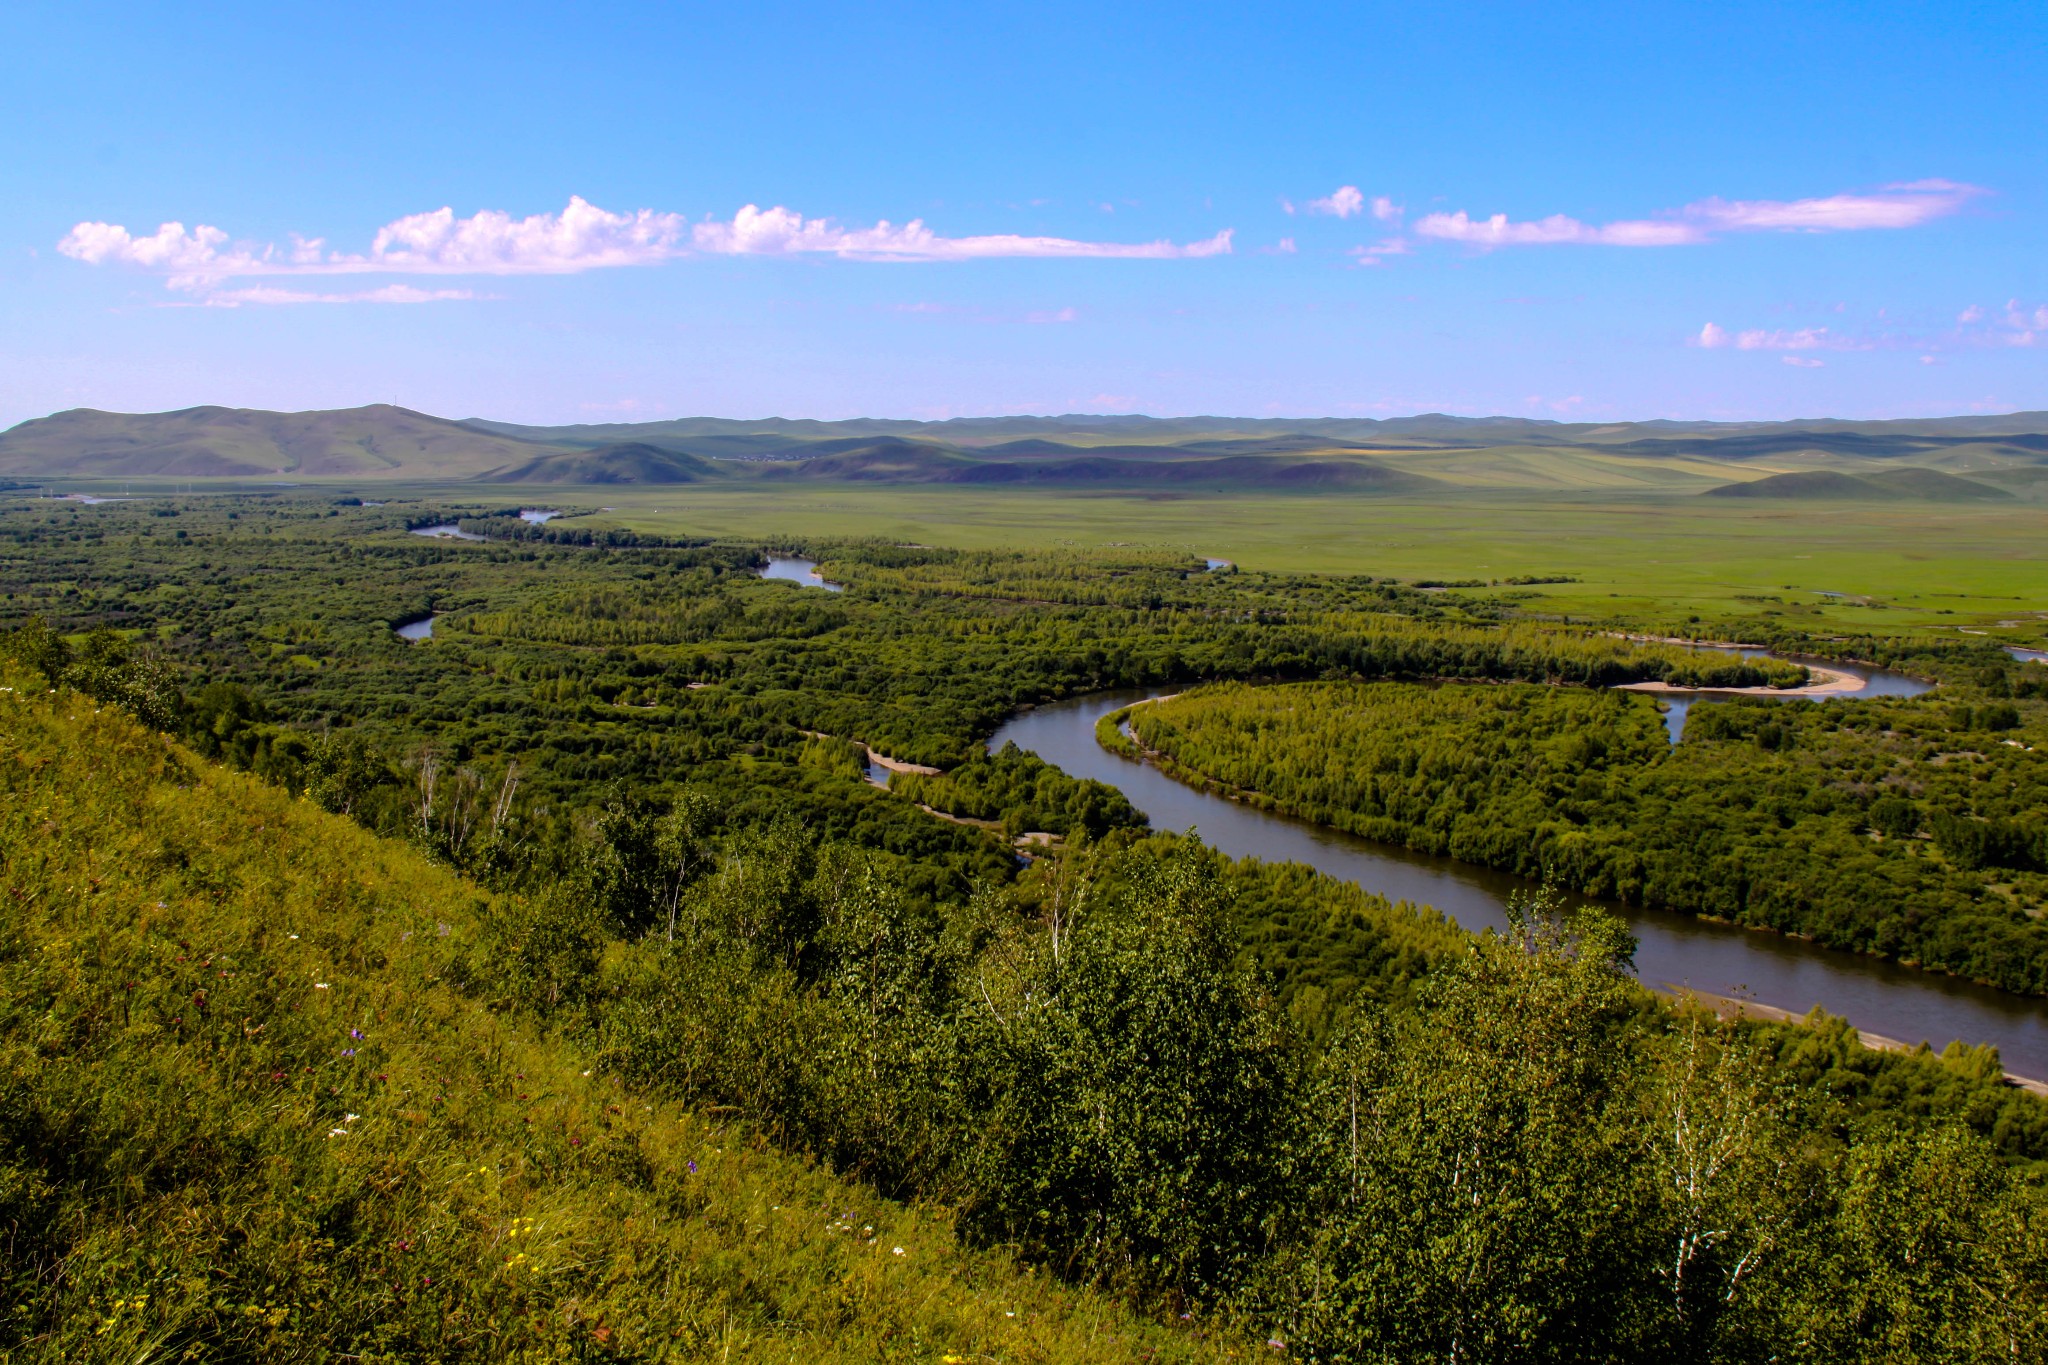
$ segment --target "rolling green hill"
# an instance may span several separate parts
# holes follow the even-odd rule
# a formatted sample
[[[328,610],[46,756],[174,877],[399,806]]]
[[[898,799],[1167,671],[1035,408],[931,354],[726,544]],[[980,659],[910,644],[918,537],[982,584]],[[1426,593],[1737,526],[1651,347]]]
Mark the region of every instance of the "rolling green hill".
[[[624,442],[587,450],[563,451],[540,455],[521,464],[480,476],[479,481],[497,483],[588,485],[627,484],[680,484],[722,477],[724,473],[711,461],[637,442]]]
[[[22,480],[206,479],[430,483],[487,482],[565,485],[673,484],[718,478],[769,482],[1011,486],[1055,489],[1308,490],[1433,495],[1453,488],[1690,493],[1740,472],[1754,491],[1727,496],[1986,499],[2032,488],[2024,471],[2048,467],[2048,414],[1879,422],[1569,424],[1514,418],[1469,419],[1433,414],[1389,420],[1096,417],[1007,417],[932,422],[685,419],[644,423],[549,427],[439,418],[387,405],[324,412],[280,413],[210,407],[158,414],[122,414],[80,409],[30,421],[0,434],[0,477]],[[1941,480],[1999,476],[1997,486]],[[1888,485],[1882,471],[1904,471]]]
[[[158,414],[124,414],[78,409],[23,423],[0,434],[0,474],[18,477],[123,478],[271,478],[316,479],[409,478],[462,479],[530,460],[546,452],[544,447],[389,405],[378,404],[355,409],[291,413],[208,407]]]
[[[1889,468],[1858,476],[1827,470],[1805,470],[1775,474],[1751,481],[1728,484],[1706,490],[1705,496],[1763,499],[1847,500],[1994,501],[2013,497],[2007,490],[1928,468]]]

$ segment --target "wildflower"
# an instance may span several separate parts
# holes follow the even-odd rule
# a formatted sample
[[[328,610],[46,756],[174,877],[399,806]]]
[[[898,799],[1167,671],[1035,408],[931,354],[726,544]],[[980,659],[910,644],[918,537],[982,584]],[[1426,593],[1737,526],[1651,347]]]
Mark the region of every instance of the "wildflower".
[[[689,1172],[694,1175],[697,1171],[697,1164],[693,1159],[687,1162]]]
[[[572,1145],[581,1147],[582,1143],[582,1139],[579,1136],[571,1139]]]
[[[902,1256],[905,1254],[905,1250],[901,1246],[893,1247],[893,1254],[897,1256]]]
[[[313,986],[314,989],[319,990],[325,990],[329,989],[329,984],[324,982],[316,982]]]
[[[354,1113],[347,1113],[344,1122],[355,1122],[360,1116]]]
[[[329,1130],[327,1135],[330,1139],[336,1137],[348,1135],[348,1130],[344,1127],[337,1127]]]
[[[356,1054],[356,1049],[342,1049],[340,1055],[347,1057],[354,1057]]]
[[[349,1036],[353,1039],[361,1039],[365,1036],[360,1029],[352,1028],[349,1031]]]

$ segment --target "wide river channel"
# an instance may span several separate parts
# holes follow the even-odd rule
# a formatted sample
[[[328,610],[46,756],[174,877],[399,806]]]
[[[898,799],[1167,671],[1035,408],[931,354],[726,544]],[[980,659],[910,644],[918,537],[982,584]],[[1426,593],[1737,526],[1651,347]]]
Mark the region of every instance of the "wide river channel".
[[[1609,906],[1628,921],[1638,940],[1636,963],[1640,980],[1653,987],[1741,997],[1801,1015],[1817,1003],[1867,1033],[1911,1044],[1926,1041],[1938,1049],[1951,1040],[1995,1044],[2008,1072],[2048,1080],[2048,1006],[1957,980],[1770,934],[1706,922],[1676,914]],[[1264,812],[1185,785],[1146,764],[1106,751],[1095,741],[1095,723],[1110,711],[1173,689],[1096,694],[1037,707],[1014,716],[990,739],[992,749],[1011,741],[1073,775],[1115,785],[1164,832],[1197,831],[1205,842],[1230,856],[1302,863],[1395,901],[1434,907],[1470,931],[1506,926],[1503,908],[1510,896],[1538,889],[1517,877],[1366,840],[1318,825]],[[1894,690],[1886,678],[1869,692]]]

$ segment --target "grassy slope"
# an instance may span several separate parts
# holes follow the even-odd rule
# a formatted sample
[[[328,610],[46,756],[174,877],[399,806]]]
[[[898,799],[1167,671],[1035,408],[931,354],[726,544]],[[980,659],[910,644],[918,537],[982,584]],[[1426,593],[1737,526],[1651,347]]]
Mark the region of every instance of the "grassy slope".
[[[545,449],[530,443],[468,429],[445,420],[380,403],[359,409],[286,414],[206,406],[168,414],[122,414],[80,409],[21,424],[0,434],[0,474],[31,478],[60,472],[68,477],[273,477],[361,479],[400,476],[462,478],[532,459]]]
[[[571,1045],[487,1012],[448,984],[485,942],[497,901],[408,851],[246,778],[208,767],[114,712],[39,692],[0,692],[0,905],[0,1224],[8,1228],[0,1355],[12,1359],[154,1359],[196,1344],[204,1355],[268,1359],[611,1359],[1092,1361],[1223,1358],[1227,1352],[956,1245],[942,1212],[893,1206],[715,1122],[630,1093]]]

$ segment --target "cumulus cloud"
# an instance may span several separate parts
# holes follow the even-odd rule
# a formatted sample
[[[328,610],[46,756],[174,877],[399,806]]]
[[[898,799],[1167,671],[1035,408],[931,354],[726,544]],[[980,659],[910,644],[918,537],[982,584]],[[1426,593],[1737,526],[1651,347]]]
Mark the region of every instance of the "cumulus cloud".
[[[1310,213],[1323,214],[1347,219],[1363,211],[1366,201],[1361,191],[1354,185],[1344,185],[1328,196],[1312,200],[1306,206]]]
[[[1398,220],[1404,212],[1403,207],[1394,203],[1388,196],[1377,196],[1370,202],[1373,216],[1384,223]]]
[[[1559,214],[1540,219],[1516,221],[1501,213],[1477,220],[1464,211],[1430,213],[1413,224],[1417,235],[1490,249],[1503,246],[1572,244],[1647,247],[1696,245],[1725,233],[1769,231],[1818,233],[1915,227],[1953,213],[1984,190],[1944,179],[1889,185],[1873,193],[1836,195],[1790,201],[1706,199],[1647,218],[1595,224]]]
[[[1981,321],[1985,315],[1982,306],[1972,304],[1964,309],[1957,317],[1957,323],[1966,325]]]
[[[519,218],[493,209],[458,218],[449,207],[399,218],[379,229],[364,254],[329,250],[323,239],[294,238],[290,248],[235,242],[219,227],[166,222],[153,235],[137,236],[119,224],[78,222],[57,245],[62,254],[89,264],[122,264],[162,274],[172,289],[239,295],[239,301],[427,301],[426,291],[375,291],[354,295],[324,295],[258,300],[251,290],[222,291],[227,280],[251,277],[362,274],[493,275],[560,274],[596,269],[651,265],[690,255],[826,255],[864,261],[954,261],[1011,257],[1073,259],[1197,259],[1231,253],[1231,229],[1195,242],[1108,242],[1010,234],[945,237],[915,219],[898,227],[885,219],[871,227],[848,228],[784,208],[746,205],[731,219],[689,223],[682,215],[647,209],[614,214],[573,196],[564,210]]]
[[[1723,328],[1710,321],[1703,326],[1696,339],[1696,344],[1705,348],[1715,348],[1726,346],[1730,339],[1729,335]]]

